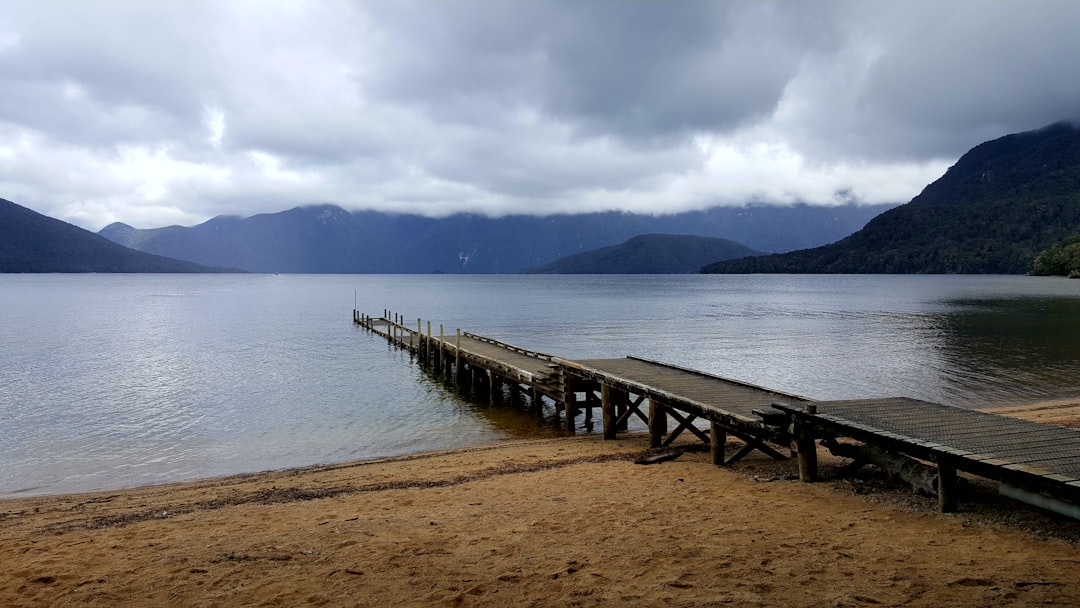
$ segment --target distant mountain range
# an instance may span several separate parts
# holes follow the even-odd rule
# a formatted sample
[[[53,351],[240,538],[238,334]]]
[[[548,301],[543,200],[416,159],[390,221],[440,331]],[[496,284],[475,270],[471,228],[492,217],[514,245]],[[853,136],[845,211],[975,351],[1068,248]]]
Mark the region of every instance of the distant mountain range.
[[[229,267],[258,272],[317,273],[517,273],[531,268],[535,272],[683,272],[708,257],[702,272],[867,273],[1073,273],[1074,242],[1065,239],[1080,234],[1080,127],[1058,122],[1040,130],[1010,135],[980,144],[961,157],[954,166],[906,205],[818,207],[754,205],[660,216],[612,212],[572,215],[487,217],[465,214],[439,218],[372,212],[351,213],[332,205],[312,206],[246,218],[218,217],[197,226],[141,230],[114,223],[96,235],[0,198],[0,272],[207,272]],[[720,245],[689,237],[739,240]],[[755,256],[753,250],[784,253]]]
[[[0,199],[0,272],[9,273],[177,273],[220,272],[221,270],[141,252],[119,245],[98,235],[75,226],[43,215],[4,199]]]
[[[332,205],[298,207],[287,211],[244,218],[220,216],[196,226],[137,229],[119,223],[106,226],[99,234],[120,244],[147,252],[212,266],[235,267],[254,272],[313,273],[517,273],[547,264],[563,257],[621,243],[641,234],[676,234],[735,239],[756,251],[779,252],[825,244],[849,235],[892,205],[823,207],[806,205],[726,207],[662,216],[612,212],[569,215],[485,217],[466,213],[439,218],[365,211],[353,213]]]
[[[1005,136],[979,145],[963,155],[953,167],[906,204],[883,213],[854,234],[830,245],[783,254],[717,262],[702,269],[708,273],[995,273],[1018,274],[1030,272],[1037,254],[1080,232],[1080,128],[1070,123],[1056,123],[1043,129]]]
[[[732,240],[696,236],[651,234],[638,236],[620,244],[566,257],[550,264],[525,271],[531,274],[684,274],[697,273],[703,265],[718,260],[739,258],[762,254]]]

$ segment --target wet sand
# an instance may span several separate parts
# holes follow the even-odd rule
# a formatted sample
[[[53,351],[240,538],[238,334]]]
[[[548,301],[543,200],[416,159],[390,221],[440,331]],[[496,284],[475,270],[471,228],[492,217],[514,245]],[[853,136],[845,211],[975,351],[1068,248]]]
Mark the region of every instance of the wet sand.
[[[935,502],[866,470],[853,477],[806,485],[797,481],[794,461],[777,462],[757,453],[729,470],[709,465],[707,453],[688,451],[676,460],[646,467],[632,462],[648,445],[643,435],[605,442],[595,437],[516,442],[489,447],[101,493],[0,500],[0,606],[408,606],[720,606],[975,606],[1080,605],[1080,524],[997,497],[991,484],[975,481],[958,514],[937,514]],[[1054,417],[1068,424],[1080,423],[1080,404],[1060,402],[1013,409],[1010,415]],[[822,472],[828,477],[844,464],[821,451]]]

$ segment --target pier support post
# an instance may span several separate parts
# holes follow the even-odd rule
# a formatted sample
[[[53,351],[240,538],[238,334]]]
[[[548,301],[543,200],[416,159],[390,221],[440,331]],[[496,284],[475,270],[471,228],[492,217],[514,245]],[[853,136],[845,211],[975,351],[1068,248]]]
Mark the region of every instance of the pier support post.
[[[726,430],[721,426],[715,422],[711,422],[710,427],[710,450],[712,463],[716,466],[723,466],[725,463],[725,451],[727,435]]]
[[[942,458],[937,462],[938,468],[938,499],[940,512],[949,513],[957,511],[958,506],[957,499],[957,472],[955,466],[947,459]]]
[[[812,482],[818,480],[817,461],[817,448],[816,439],[810,425],[797,419],[795,432],[797,445],[800,480],[804,482]],[[805,408],[805,413],[812,416],[816,414],[817,406],[809,403]]]
[[[436,357],[435,366],[437,371],[443,372],[445,365],[445,345],[444,326],[440,323],[439,330],[439,338],[438,347],[436,353]]]
[[[562,383],[563,409],[565,416],[565,430],[572,434],[576,432],[575,417],[577,412],[576,403],[576,394],[574,390],[572,379],[566,374],[565,370],[560,371]]]
[[[494,404],[501,402],[502,396],[503,378],[495,372],[491,370],[487,370],[487,375],[489,391],[489,403]]]
[[[470,373],[470,384],[474,394],[478,395],[482,388],[481,370],[475,366],[469,365]]]
[[[661,447],[663,437],[668,431],[667,411],[665,406],[655,399],[650,397],[649,427],[650,441],[650,448],[656,448]]]
[[[616,420],[618,419],[619,409],[625,408],[628,401],[628,395],[627,391],[605,384],[601,386],[601,406],[602,414],[603,434],[604,440],[611,440],[616,439],[617,431]]]

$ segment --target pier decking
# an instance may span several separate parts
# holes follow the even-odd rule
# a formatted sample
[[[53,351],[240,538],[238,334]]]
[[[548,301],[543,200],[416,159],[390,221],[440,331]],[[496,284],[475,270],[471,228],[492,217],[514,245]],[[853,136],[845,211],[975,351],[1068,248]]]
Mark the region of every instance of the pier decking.
[[[906,398],[818,401],[690,369],[640,358],[569,360],[459,330],[449,337],[440,326],[437,336],[418,319],[414,330],[387,310],[380,319],[353,312],[354,323],[417,355],[419,360],[455,378],[486,386],[491,394],[504,384],[514,393],[528,392],[535,404],[549,398],[565,417],[566,429],[573,433],[580,412],[590,421],[595,408],[602,410],[604,438],[614,439],[633,415],[646,423],[653,447],[667,446],[686,431],[711,445],[712,461],[719,466],[734,463],[755,449],[780,459],[789,457],[784,451],[798,449],[800,476],[808,482],[817,477],[817,439],[849,438],[896,455],[933,463],[937,466],[937,491],[941,511],[956,510],[956,471],[961,471],[1001,482],[1003,494],[1080,518],[1080,431]],[[746,446],[731,458],[725,459],[725,445],[728,434],[740,438]],[[709,423],[707,431],[697,425],[698,420]]]
[[[796,403],[807,401],[803,398],[677,366],[634,357],[619,359],[561,361],[576,390],[600,391],[605,438],[613,438],[622,421],[632,414],[640,416],[649,426],[653,447],[668,446],[684,431],[689,431],[711,444],[714,461],[718,464],[729,464],[740,459],[753,449],[759,449],[773,457],[784,458],[782,454],[764,443],[768,441],[783,447],[791,442],[785,427],[763,417],[771,415],[770,405],[779,400]],[[738,437],[746,443],[747,449],[723,462],[723,449],[727,433]],[[698,419],[709,421],[710,430],[708,435],[692,424]],[[671,417],[679,424],[668,433],[666,417]],[[644,399],[649,400],[649,415],[641,413],[640,406]]]
[[[553,356],[523,348],[467,332],[456,331],[454,335],[448,337],[442,327],[436,335],[428,322],[426,334],[422,320],[417,320],[416,328],[406,326],[401,318],[374,318],[354,313],[354,322],[395,344],[425,359],[428,363],[461,379],[467,375],[472,383],[484,382],[494,385],[509,383],[516,388],[527,388],[535,399],[545,396],[560,404],[564,396],[558,365]]]
[[[1080,504],[1080,431],[907,398],[878,399],[815,402],[808,412],[805,404],[777,404],[777,408],[789,413],[797,423],[817,437],[838,436],[847,437],[937,464],[939,472],[939,501],[943,511],[956,509],[955,472],[960,470],[1021,488]]]

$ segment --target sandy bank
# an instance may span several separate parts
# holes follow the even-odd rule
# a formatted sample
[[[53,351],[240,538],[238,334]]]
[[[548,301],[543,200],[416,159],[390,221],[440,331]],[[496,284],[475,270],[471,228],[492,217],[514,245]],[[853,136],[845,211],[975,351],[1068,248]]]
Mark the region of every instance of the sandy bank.
[[[977,496],[953,516],[936,513],[936,503],[871,475],[804,485],[795,479],[793,462],[776,463],[756,453],[732,470],[709,466],[706,454],[688,452],[677,460],[647,467],[632,463],[646,448],[646,438],[631,437],[612,442],[586,438],[513,443],[493,447],[103,493],[0,501],[0,606],[293,606],[308,605],[593,606],[861,606],[866,605],[967,606],[1080,605],[1080,524],[1014,505],[976,483]],[[839,465],[822,454],[825,474]]]

